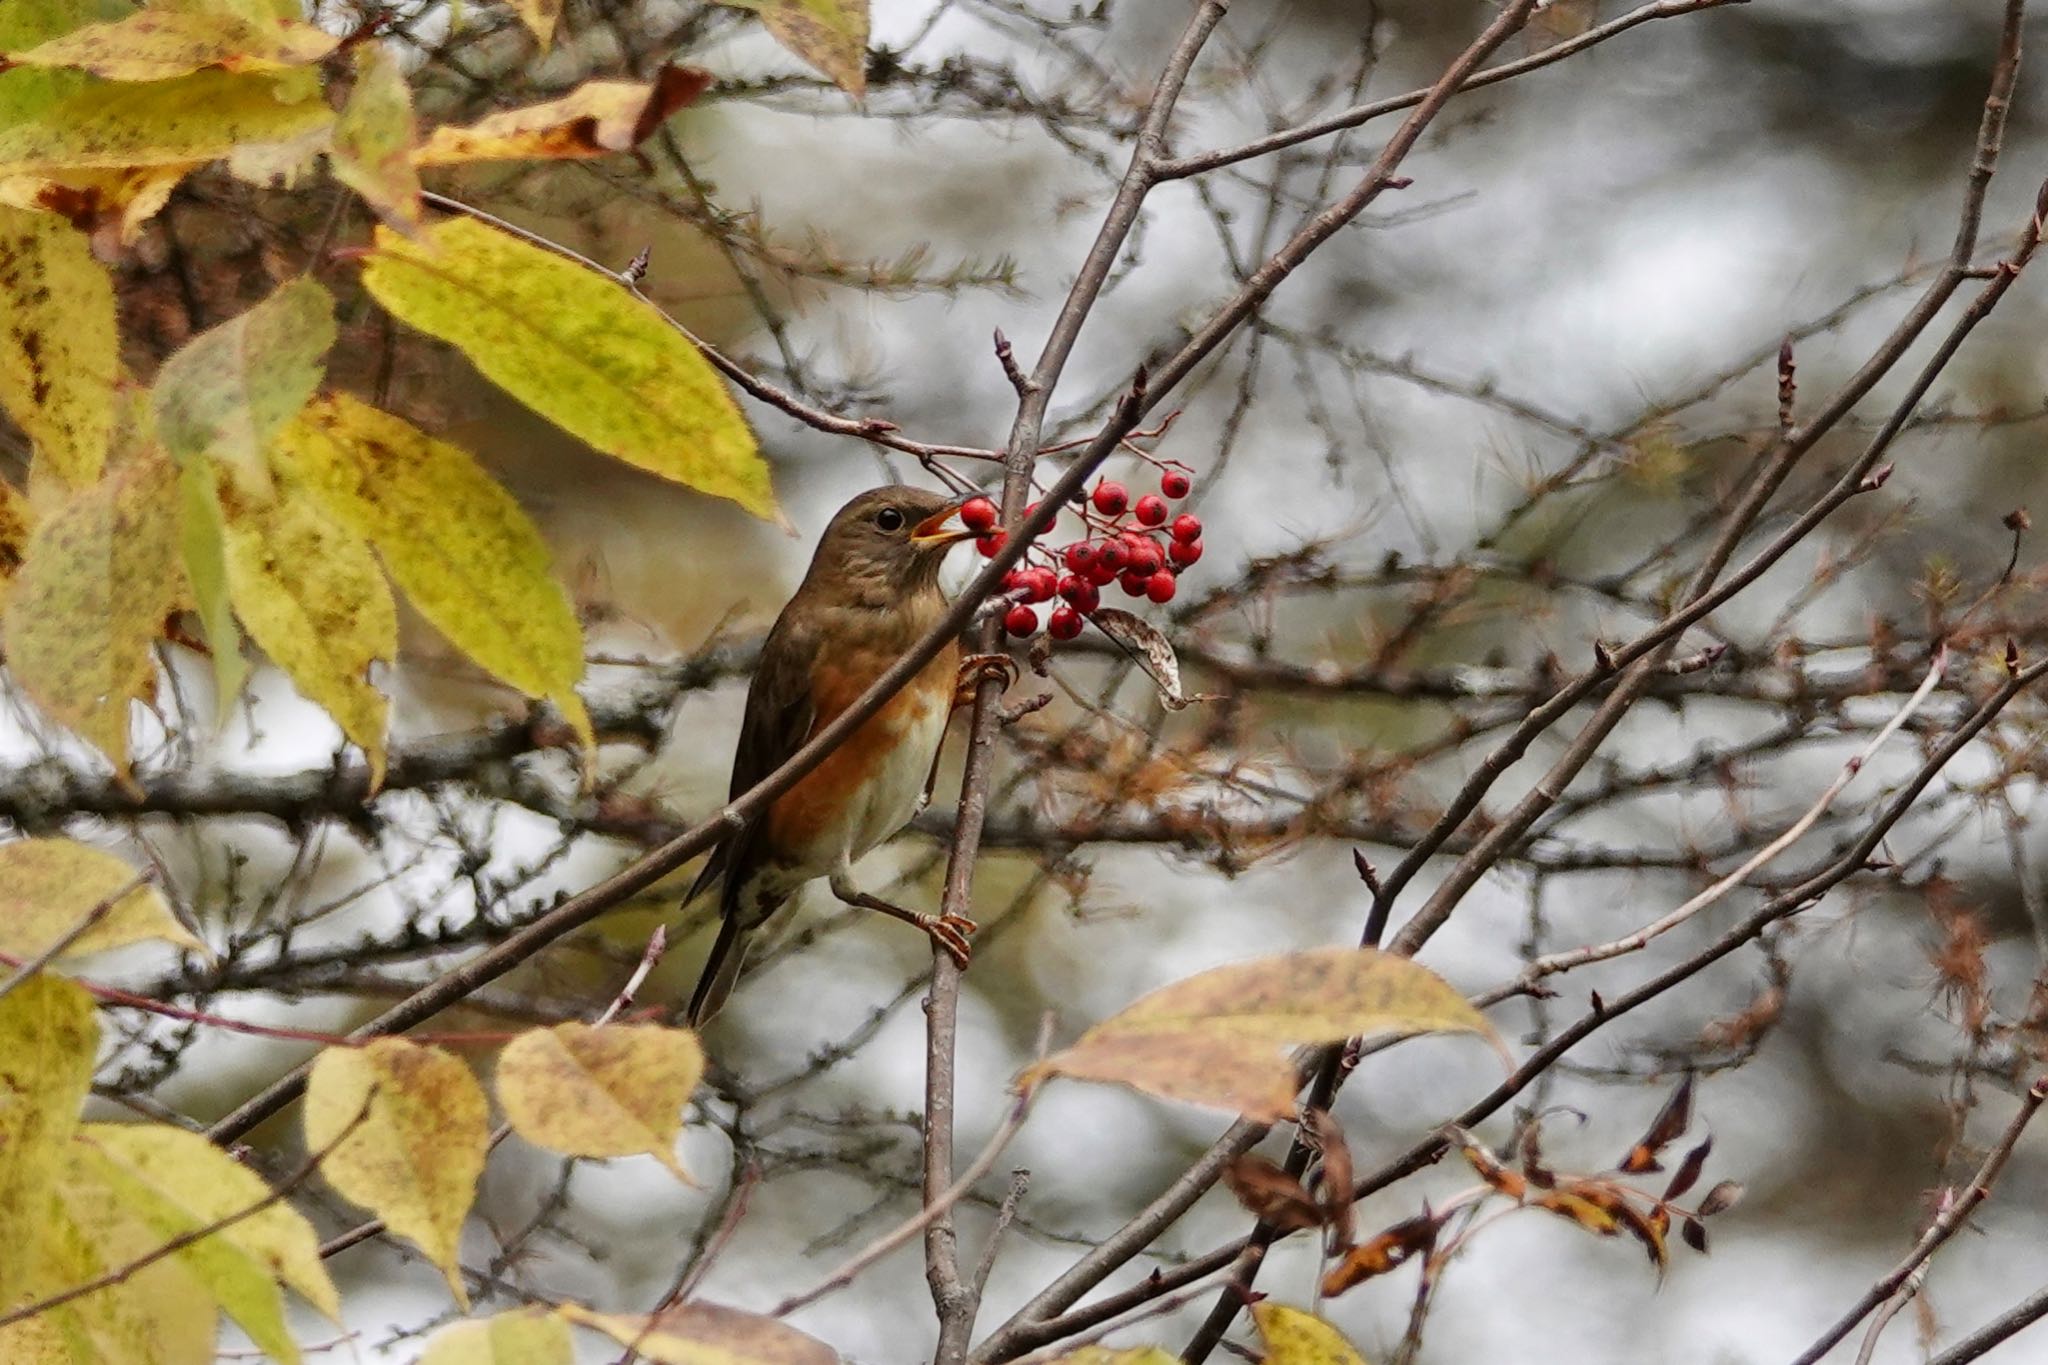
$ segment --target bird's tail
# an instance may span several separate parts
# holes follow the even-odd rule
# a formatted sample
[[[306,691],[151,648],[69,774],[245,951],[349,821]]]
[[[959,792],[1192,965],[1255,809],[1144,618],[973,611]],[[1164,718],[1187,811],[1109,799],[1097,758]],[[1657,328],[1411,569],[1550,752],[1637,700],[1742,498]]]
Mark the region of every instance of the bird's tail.
[[[729,913],[723,917],[720,928],[689,1003],[686,1023],[693,1028],[700,1028],[721,1008],[732,992],[744,963],[747,945],[747,931],[738,915]]]

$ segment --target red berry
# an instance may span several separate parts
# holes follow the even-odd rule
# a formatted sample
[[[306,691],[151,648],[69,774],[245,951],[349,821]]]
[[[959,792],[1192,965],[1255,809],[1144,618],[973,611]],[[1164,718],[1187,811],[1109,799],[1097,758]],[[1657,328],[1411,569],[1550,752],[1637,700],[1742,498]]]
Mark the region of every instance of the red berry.
[[[1182,514],[1174,519],[1171,528],[1172,539],[1181,542],[1189,542],[1199,539],[1204,528],[1198,517],[1191,514]]]
[[[1051,569],[1043,567],[1035,567],[1026,571],[1026,586],[1031,602],[1043,602],[1051,599],[1054,595],[1057,583],[1057,577]]]
[[[1026,569],[1023,565],[1012,568],[1006,573],[1001,581],[1001,587],[1004,592],[1010,592],[1022,589],[1027,586]]]
[[[1146,597],[1152,575],[1128,570],[1119,578],[1119,583],[1126,595],[1134,597]]]
[[[1100,604],[1100,594],[1098,586],[1092,582],[1081,582],[1073,593],[1061,593],[1077,612],[1084,615],[1094,612]]]
[[[1147,494],[1137,500],[1134,510],[1137,519],[1146,526],[1156,526],[1166,521],[1168,514],[1168,508],[1164,499],[1156,495]]]
[[[1203,543],[1198,539],[1193,540],[1176,540],[1168,548],[1168,555],[1174,564],[1184,566],[1191,565],[1201,558],[1203,551]]]
[[[1128,569],[1132,572],[1150,574],[1161,568],[1165,561],[1159,546],[1148,538],[1141,537],[1128,541]]]
[[[1167,498],[1178,499],[1186,496],[1191,488],[1191,482],[1187,474],[1177,470],[1168,470],[1161,476],[1161,491]]]
[[[1042,501],[1033,501],[1027,505],[1023,513],[1024,517],[1028,518],[1034,515],[1042,505]]]
[[[1063,606],[1052,611],[1048,626],[1048,632],[1054,639],[1067,640],[1077,637],[1084,627],[1081,615],[1071,607]]]
[[[985,558],[993,558],[1003,547],[1007,539],[1007,531],[996,530],[981,535],[976,542],[977,551]]]
[[[1153,602],[1162,604],[1171,600],[1175,594],[1177,582],[1172,572],[1165,569],[1160,569],[1149,577],[1146,586],[1146,596]]]
[[[1097,556],[1097,563],[1113,576],[1123,571],[1130,564],[1130,549],[1122,540],[1112,539],[1101,543]]]
[[[1038,627],[1037,613],[1030,606],[1019,604],[1010,608],[1004,618],[1004,628],[1009,635],[1019,638],[1025,638],[1035,633]]]
[[[998,510],[992,500],[982,495],[967,500],[961,507],[958,514],[963,526],[976,532],[987,532],[994,528],[998,519]]]
[[[1105,516],[1113,517],[1123,514],[1128,504],[1128,492],[1124,485],[1114,481],[1104,480],[1098,484],[1092,495],[1092,501],[1097,511]]]
[[[1079,541],[1067,545],[1063,552],[1063,559],[1068,569],[1077,574],[1083,574],[1091,567],[1097,556],[1097,547],[1090,541]]]

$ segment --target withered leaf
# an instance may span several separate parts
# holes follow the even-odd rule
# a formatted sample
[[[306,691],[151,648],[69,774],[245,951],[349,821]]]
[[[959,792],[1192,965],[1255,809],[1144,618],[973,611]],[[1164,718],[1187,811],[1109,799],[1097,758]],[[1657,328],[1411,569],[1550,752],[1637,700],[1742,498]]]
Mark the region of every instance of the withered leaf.
[[[1523,1172],[1531,1186],[1541,1189],[1555,1188],[1556,1176],[1543,1161],[1540,1144],[1541,1124],[1539,1118],[1531,1117],[1522,1134],[1520,1159]]]
[[[1736,1181],[1726,1180],[1712,1187],[1700,1202],[1696,1212],[1700,1218],[1710,1217],[1733,1208],[1741,1199],[1745,1192],[1744,1187]]]
[[[1283,1233],[1321,1226],[1325,1220],[1324,1211],[1299,1181],[1274,1162],[1254,1153],[1245,1153],[1224,1167],[1223,1182],[1244,1208],[1262,1221]]]
[[[1354,1165],[1343,1130],[1328,1109],[1317,1108],[1308,1112],[1308,1125],[1321,1155],[1320,1182],[1317,1193],[1330,1223],[1332,1249],[1348,1249],[1356,1239],[1353,1203]]]
[[[1658,1159],[1662,1149],[1684,1133],[1691,1123],[1693,1098],[1696,1076],[1689,1071],[1643,1135],[1631,1148],[1618,1167],[1622,1171],[1630,1174],[1660,1171],[1664,1168]]]
[[[1456,989],[1417,962],[1371,949],[1320,948],[1226,965],[1165,986],[1090,1029],[1071,1046],[1025,1070],[1018,1083],[1028,1089],[1056,1076],[1126,1084],[1156,1095],[1231,1109],[1263,1122],[1274,1122],[1292,1113],[1297,1082],[1294,1067],[1283,1050],[1293,1045],[1340,1042],[1358,1035],[1472,1031],[1497,1042],[1488,1023]]]
[[[1422,1214],[1397,1223],[1352,1249],[1326,1273],[1320,1290],[1325,1297],[1333,1297],[1364,1280],[1384,1274],[1402,1265],[1419,1254],[1427,1254],[1433,1247],[1444,1220],[1426,1208]]]
[[[1614,1236],[1621,1230],[1614,1211],[1600,1200],[1590,1196],[1592,1192],[1583,1186],[1569,1188],[1563,1187],[1546,1192],[1529,1201],[1532,1206],[1557,1214],[1600,1236]]]
[[[1708,1235],[1705,1225],[1694,1217],[1686,1217],[1681,1220],[1680,1228],[1682,1240],[1694,1250],[1703,1254],[1708,1251]]]
[[[1687,1192],[1697,1183],[1713,1145],[1713,1140],[1710,1134],[1687,1153],[1663,1194],[1665,1199],[1675,1199]]]
[[[1646,1214],[1624,1198],[1615,1197],[1608,1208],[1622,1228],[1642,1243],[1652,1263],[1661,1274],[1668,1265],[1668,1249],[1666,1243],[1669,1221],[1669,1212],[1660,1207],[1650,1213]]]
[[[1170,641],[1146,621],[1132,613],[1115,608],[1101,607],[1087,618],[1138,663],[1154,681],[1163,704],[1173,710],[1183,709],[1195,702],[1213,699],[1213,694],[1184,694],[1177,656]]]
[[[437,128],[411,155],[416,168],[484,161],[542,159],[588,159],[629,151],[654,133],[676,111],[695,100],[711,83],[711,73],[695,66],[665,65],[650,82],[590,81],[558,100],[491,114],[471,126]]]
[[[1450,1130],[1450,1137],[1470,1165],[1483,1181],[1500,1194],[1520,1202],[1527,1198],[1530,1184],[1521,1174],[1505,1166],[1493,1153],[1468,1132],[1458,1127]]]

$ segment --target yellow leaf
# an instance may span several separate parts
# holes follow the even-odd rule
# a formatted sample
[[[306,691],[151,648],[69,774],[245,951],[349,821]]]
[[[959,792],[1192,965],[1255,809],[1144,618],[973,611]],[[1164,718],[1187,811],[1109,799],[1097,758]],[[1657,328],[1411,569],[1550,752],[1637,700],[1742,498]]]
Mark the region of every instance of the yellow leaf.
[[[230,14],[254,21],[285,19],[298,20],[304,18],[305,0],[148,0],[153,9],[180,12]]]
[[[710,1303],[689,1302],[654,1315],[597,1313],[574,1305],[564,1305],[559,1311],[572,1322],[598,1331],[638,1351],[642,1358],[657,1365],[836,1365],[840,1356],[823,1342],[771,1319]]]
[[[107,259],[139,237],[142,226],[161,209],[184,176],[201,162],[118,169],[89,169],[0,177],[0,204],[46,212],[60,216],[91,238],[96,255]]]
[[[543,249],[471,219],[456,219],[433,226],[419,244],[379,227],[375,252],[363,270],[364,283],[380,303],[403,322],[456,344],[492,380],[520,401],[599,450],[664,477],[736,502],[760,517],[777,516],[768,470],[732,397],[699,351],[652,310],[616,284]]]
[[[92,1001],[81,987],[48,973],[37,973],[0,999],[0,1243],[9,1253],[0,1256],[0,1304],[16,1304],[29,1286],[28,1250],[37,1244],[79,1110],[91,1084],[98,1034]]]
[[[1164,987],[1086,1032],[1074,1045],[1026,1071],[1019,1080],[1028,1087],[1057,1075],[1125,1084],[1158,1095],[1237,1110],[1262,1122],[1276,1121],[1293,1110],[1294,1073],[1281,1049],[1294,1045],[1337,1042],[1368,1034],[1464,1031],[1494,1037],[1484,1018],[1448,983],[1413,961],[1368,949],[1322,948],[1219,967]]]
[[[214,471],[205,461],[194,461],[181,468],[179,475],[182,510],[180,542],[184,566],[210,653],[215,686],[216,723],[224,721],[249,672],[241,646],[241,634],[234,619],[226,561],[224,520],[217,497]]]
[[[484,1319],[451,1324],[430,1337],[416,1365],[573,1365],[575,1357],[570,1331],[562,1319],[540,1310],[524,1309],[501,1313]]]
[[[329,154],[331,169],[338,180],[357,192],[379,217],[408,234],[417,231],[422,219],[419,177],[411,159],[416,133],[410,87],[394,56],[384,44],[368,43],[357,49],[355,84],[335,126]]]
[[[424,434],[400,418],[343,395],[317,401],[279,435],[271,456],[282,474],[307,490],[344,526],[368,539],[412,604],[458,648],[523,693],[554,700],[589,748],[594,742],[586,710],[574,689],[585,671],[581,630],[565,592],[552,575],[548,547],[516,501],[464,450]]]
[[[757,12],[780,44],[856,97],[864,95],[867,39],[869,30],[868,0],[721,0],[727,4]]]
[[[510,0],[511,5],[522,21],[534,35],[540,48],[544,52],[550,48],[561,11],[563,0]]]
[[[303,22],[253,21],[229,14],[144,10],[115,22],[87,25],[24,51],[0,54],[0,58],[17,65],[85,70],[109,80],[139,82],[166,80],[212,67],[232,72],[272,70],[315,63],[333,51],[340,39]]]
[[[541,104],[494,113],[467,127],[438,127],[412,157],[416,166],[427,167],[490,160],[591,158],[630,150],[653,134],[672,113],[693,101],[711,83],[711,73],[700,68],[667,64],[657,73],[653,82],[590,81],[562,98]]]
[[[11,484],[0,478],[0,608],[4,608],[12,581],[21,565],[34,524],[33,510],[26,496]]]
[[[174,1257],[155,1261],[90,1294],[46,1311],[68,1348],[65,1365],[214,1365],[218,1311],[210,1293],[181,1261]],[[161,1244],[162,1239],[124,1209],[104,1202],[85,1208],[80,1219],[66,1189],[46,1202],[40,1223],[41,1236],[30,1257],[28,1299],[39,1300],[133,1264]]]
[[[1328,1323],[1309,1313],[1267,1300],[1253,1305],[1252,1314],[1266,1346],[1263,1365],[1366,1365],[1362,1356]]]
[[[689,1179],[672,1152],[685,1104],[703,1076],[704,1058],[696,1037],[687,1030],[655,1026],[591,1026],[573,1022],[523,1032],[502,1050],[496,1073],[496,1094],[510,1124],[526,1140],[564,1154],[600,1158],[648,1153],[682,1179]]]
[[[366,677],[371,664],[395,657],[397,637],[396,609],[388,586],[365,542],[332,520],[306,496],[285,489],[276,501],[250,496],[223,480],[215,483],[223,518],[227,581],[235,612],[251,637],[307,698],[328,712],[348,739],[365,750],[373,789],[382,784],[388,702]]]
[[[271,1194],[263,1179],[198,1134],[163,1124],[84,1124],[73,1140],[66,1200],[84,1228],[111,1221],[110,1207],[140,1222],[156,1245],[243,1213]],[[332,1320],[339,1320],[339,1298],[319,1256],[319,1240],[304,1216],[280,1200],[235,1220],[176,1254],[259,1347],[281,1360],[297,1360],[296,1345],[284,1317],[279,1285],[292,1287]]]
[[[1143,1347],[1116,1349],[1098,1346],[1088,1346],[1049,1361],[1046,1365],[1178,1365],[1179,1357],[1159,1347]]]
[[[305,1099],[306,1140],[310,1149],[324,1150],[367,1110],[367,1116],[322,1160],[321,1175],[343,1196],[383,1218],[392,1231],[414,1242],[444,1273],[459,1304],[469,1306],[457,1258],[459,1235],[472,1201],[488,1147],[486,1098],[467,1066],[446,1051],[384,1037],[359,1048],[329,1047],[314,1062]]]
[[[126,774],[129,703],[153,690],[154,672],[149,647],[181,598],[175,470],[159,450],[145,449],[95,485],[73,495],[37,525],[7,603],[4,625],[5,655],[12,675],[46,713],[94,743]]]
[[[63,838],[25,838],[0,845],[0,950],[18,957],[33,956],[63,936],[89,911],[135,881],[138,871],[112,854]],[[65,957],[94,953],[149,939],[159,939],[203,952],[204,946],[175,919],[157,886],[145,884],[130,892],[64,952]]]
[[[0,175],[26,174],[83,167],[124,167],[205,162],[227,155],[243,144],[280,144],[330,126],[334,116],[321,97],[314,72],[290,71],[274,75],[205,70],[171,80],[93,85],[31,117],[0,126]]]
[[[302,276],[279,287],[261,302],[195,337],[163,363],[151,392],[158,435],[165,447],[182,463],[205,458],[220,464],[244,488],[270,493],[267,449],[271,438],[305,406],[324,376],[324,357],[336,338],[332,297],[319,283]]]
[[[55,471],[77,486],[92,483],[103,466],[113,426],[113,393],[119,367],[113,289],[105,269],[92,259],[87,239],[55,216],[0,206],[0,403]]]

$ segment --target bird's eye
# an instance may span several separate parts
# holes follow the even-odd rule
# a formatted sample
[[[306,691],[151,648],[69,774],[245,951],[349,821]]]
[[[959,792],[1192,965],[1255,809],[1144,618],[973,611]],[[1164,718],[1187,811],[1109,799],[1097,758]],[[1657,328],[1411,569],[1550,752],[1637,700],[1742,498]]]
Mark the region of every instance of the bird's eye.
[[[905,523],[904,513],[894,507],[884,507],[876,515],[875,524],[885,532],[893,532],[902,528]]]

